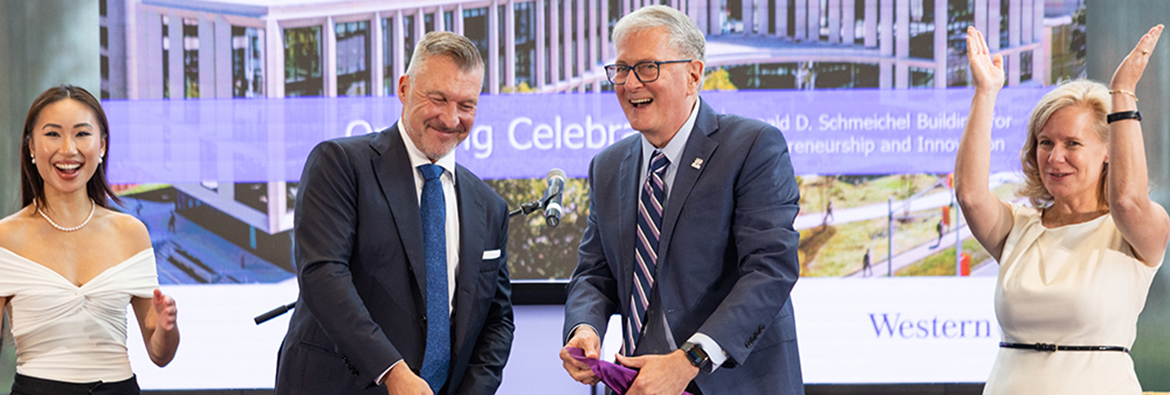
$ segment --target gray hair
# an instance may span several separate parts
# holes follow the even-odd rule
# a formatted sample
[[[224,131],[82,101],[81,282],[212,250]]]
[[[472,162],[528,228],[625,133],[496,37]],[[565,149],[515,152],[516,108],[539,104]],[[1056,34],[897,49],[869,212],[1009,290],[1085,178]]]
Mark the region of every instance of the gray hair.
[[[441,31],[433,31],[425,34],[423,38],[415,46],[406,74],[413,77],[421,63],[433,56],[445,56],[452,60],[458,67],[460,71],[467,72],[483,68],[484,64],[479,51],[472,41],[465,37],[454,33]]]
[[[655,5],[642,8],[623,17],[617,22],[613,30],[613,42],[617,43],[630,34],[658,27],[665,27],[668,35],[668,45],[683,56],[706,63],[705,38],[694,21],[678,10],[662,5]]]

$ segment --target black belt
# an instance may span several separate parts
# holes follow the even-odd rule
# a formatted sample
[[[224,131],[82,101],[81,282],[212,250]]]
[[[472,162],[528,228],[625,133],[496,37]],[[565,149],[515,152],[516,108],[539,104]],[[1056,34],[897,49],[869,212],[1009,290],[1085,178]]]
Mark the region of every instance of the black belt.
[[[1026,344],[1028,343],[1016,343],[1000,342],[999,347],[1005,348],[1024,349],[1053,352],[1058,351],[1113,351],[1129,353],[1130,351],[1128,348],[1119,346],[1072,346],[1042,343]]]

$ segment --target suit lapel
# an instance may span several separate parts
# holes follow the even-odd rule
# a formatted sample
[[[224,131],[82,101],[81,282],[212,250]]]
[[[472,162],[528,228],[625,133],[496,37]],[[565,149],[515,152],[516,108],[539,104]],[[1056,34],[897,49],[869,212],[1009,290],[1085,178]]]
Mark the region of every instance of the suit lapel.
[[[379,136],[371,143],[371,147],[380,154],[371,160],[373,169],[381,189],[388,202],[395,226],[402,240],[406,256],[422,295],[426,295],[426,285],[425,276],[426,268],[423,249],[413,247],[423,245],[421,219],[412,166],[397,124],[390,128],[381,132]]]
[[[472,184],[473,179],[465,168],[457,165],[455,189],[459,214],[460,254],[456,279],[456,287],[453,316],[453,341],[451,349],[453,353],[457,352],[467,339],[475,298],[481,291],[478,279],[480,263],[483,259],[483,236],[487,230],[486,216],[483,204],[484,200],[475,194]]]
[[[632,296],[633,272],[635,265],[635,250],[637,219],[638,213],[637,209],[640,190],[638,183],[639,171],[641,160],[641,139],[631,139],[631,143],[625,158],[620,162],[617,187],[619,199],[618,206],[618,233],[619,237],[618,241],[622,281],[619,285],[619,292],[621,308],[625,310],[629,305],[629,300]]]
[[[668,254],[674,228],[687,198],[694,187],[697,180],[704,169],[710,166],[710,157],[718,146],[717,142],[708,136],[717,130],[718,124],[715,113],[705,102],[701,102],[701,106],[693,129],[677,165],[675,176],[664,212],[658,252],[660,266]],[[698,164],[693,167],[692,163]],[[659,271],[661,273],[661,265]]]

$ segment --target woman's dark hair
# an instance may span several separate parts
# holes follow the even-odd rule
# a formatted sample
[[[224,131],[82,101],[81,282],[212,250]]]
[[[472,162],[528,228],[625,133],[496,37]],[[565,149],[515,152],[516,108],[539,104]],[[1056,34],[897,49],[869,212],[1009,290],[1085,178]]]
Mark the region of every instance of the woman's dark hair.
[[[35,202],[40,205],[44,205],[44,181],[34,164],[30,160],[31,152],[30,147],[33,129],[42,110],[49,105],[65,99],[73,99],[89,107],[94,113],[100,128],[100,137],[107,147],[105,161],[98,164],[95,173],[87,183],[87,194],[98,205],[107,208],[109,199],[121,205],[121,201],[112,191],[107,181],[106,172],[106,164],[109,158],[109,130],[107,118],[98,100],[83,88],[66,84],[48,89],[35,99],[26,117],[22,135],[20,152],[21,174],[22,207]]]

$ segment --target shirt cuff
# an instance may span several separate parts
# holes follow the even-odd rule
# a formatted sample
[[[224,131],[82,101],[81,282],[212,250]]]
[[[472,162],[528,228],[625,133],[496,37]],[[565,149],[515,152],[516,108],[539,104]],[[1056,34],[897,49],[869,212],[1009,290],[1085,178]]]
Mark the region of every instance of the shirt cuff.
[[[714,339],[702,333],[695,333],[687,342],[701,345],[704,351],[706,352],[711,363],[710,370],[706,373],[712,373],[727,360],[727,356],[725,352]]]
[[[395,362],[380,375],[378,377],[375,382],[375,385],[380,385],[384,383],[390,371],[398,364],[403,362],[403,360],[398,360],[400,361]]]
[[[594,331],[595,335],[600,333],[592,325],[583,323],[584,324],[579,324],[572,329],[568,334],[568,338],[564,340],[566,345],[571,338],[575,335],[575,333],[579,328],[586,327]]]

